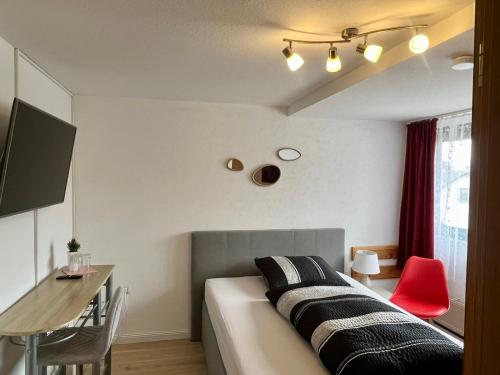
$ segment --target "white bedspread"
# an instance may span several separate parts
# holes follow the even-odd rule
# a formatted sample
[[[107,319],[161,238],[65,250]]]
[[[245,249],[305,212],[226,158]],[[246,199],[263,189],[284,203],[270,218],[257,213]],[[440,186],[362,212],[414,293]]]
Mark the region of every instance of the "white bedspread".
[[[208,311],[216,336],[223,361],[228,375],[305,375],[330,375],[317,357],[312,348],[274,308],[265,296],[266,287],[262,278],[257,276],[253,277],[247,277],[210,279],[206,281],[205,290],[205,299]],[[345,275],[346,280],[354,286],[365,289],[367,294],[372,295],[377,298],[383,298]],[[295,353],[291,357],[288,353]]]
[[[261,277],[241,277],[239,278],[230,278],[210,279],[206,281],[205,290],[205,299],[208,311],[216,336],[223,361],[228,375],[305,375],[329,375],[328,371],[324,368],[309,344],[305,342],[287,321],[279,315],[265,296],[266,287]],[[297,353],[289,357],[288,353]]]

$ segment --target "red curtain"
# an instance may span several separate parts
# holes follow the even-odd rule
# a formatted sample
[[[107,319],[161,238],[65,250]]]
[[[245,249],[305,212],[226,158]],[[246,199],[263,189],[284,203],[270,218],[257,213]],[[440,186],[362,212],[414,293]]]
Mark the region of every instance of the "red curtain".
[[[398,264],[402,269],[408,258],[414,255],[429,258],[434,258],[434,181],[436,134],[437,119],[432,119],[412,123],[407,126],[407,145],[400,221]]]

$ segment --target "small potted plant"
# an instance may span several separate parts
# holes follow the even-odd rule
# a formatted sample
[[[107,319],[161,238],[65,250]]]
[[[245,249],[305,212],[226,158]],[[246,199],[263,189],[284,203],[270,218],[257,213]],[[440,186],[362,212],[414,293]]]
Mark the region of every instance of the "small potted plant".
[[[70,272],[77,272],[79,269],[79,258],[77,253],[81,246],[76,240],[74,237],[72,240],[67,243],[67,247],[69,252],[68,255],[68,268]]]

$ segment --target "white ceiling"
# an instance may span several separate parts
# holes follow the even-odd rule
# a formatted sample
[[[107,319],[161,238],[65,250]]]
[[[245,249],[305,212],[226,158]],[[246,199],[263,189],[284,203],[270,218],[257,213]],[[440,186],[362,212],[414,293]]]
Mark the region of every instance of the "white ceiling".
[[[0,5],[0,35],[29,55],[76,94],[122,96],[199,101],[245,103],[284,106],[333,78],[324,70],[327,48],[314,46],[296,46],[306,61],[304,67],[296,73],[290,73],[281,54],[282,37],[327,38],[346,26],[357,26],[364,30],[404,24],[428,23],[433,24],[470,4],[470,0],[273,0],[45,0],[1,0]],[[354,52],[355,45],[339,47],[344,63],[344,73],[364,62],[362,56]],[[377,40],[387,48],[409,38],[409,31],[381,35]]]
[[[429,50],[424,54],[416,56],[360,83],[325,99],[299,112],[297,116],[328,118],[352,118],[354,113],[357,119],[385,120],[404,121],[454,112],[472,107],[473,75],[473,70],[457,71],[451,69],[453,58],[462,55],[472,55],[474,48],[474,31],[471,30]]]

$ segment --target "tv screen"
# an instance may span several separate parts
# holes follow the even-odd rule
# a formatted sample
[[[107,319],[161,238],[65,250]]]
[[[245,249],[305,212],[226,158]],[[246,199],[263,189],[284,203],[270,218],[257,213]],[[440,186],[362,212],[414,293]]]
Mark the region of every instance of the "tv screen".
[[[0,164],[0,217],[64,202],[76,130],[74,126],[34,107],[16,98],[13,104],[9,126]]]

